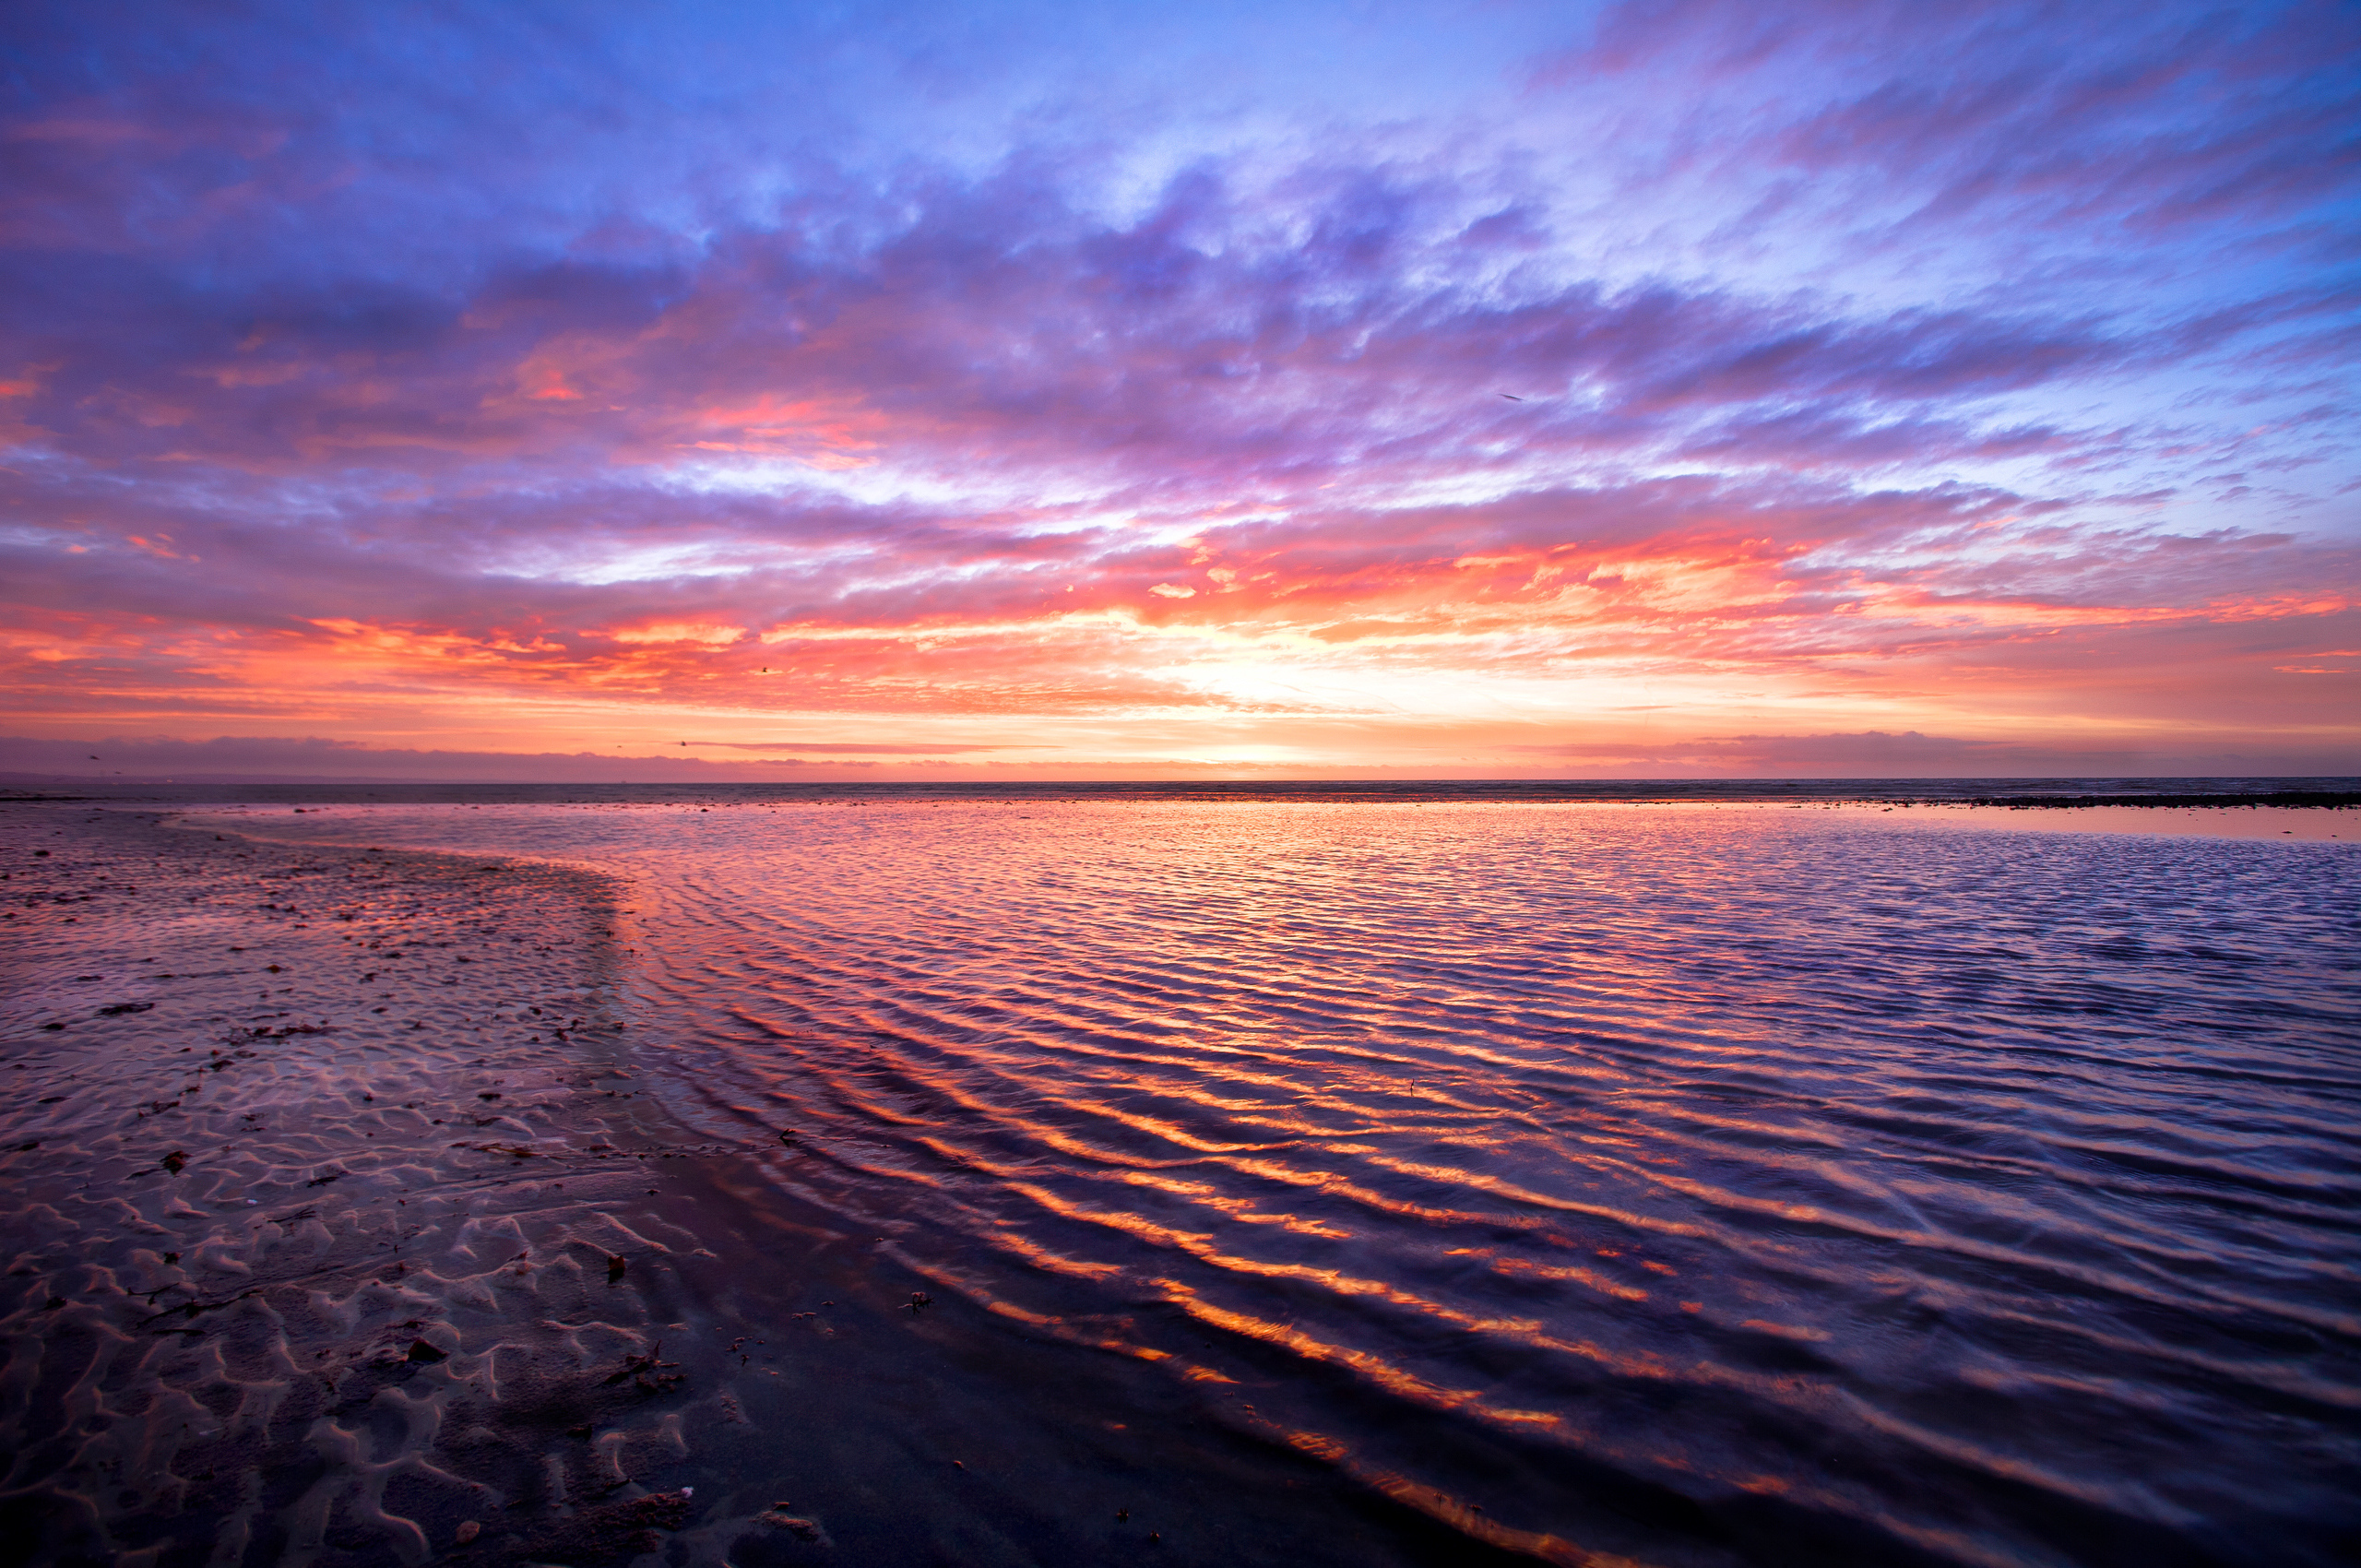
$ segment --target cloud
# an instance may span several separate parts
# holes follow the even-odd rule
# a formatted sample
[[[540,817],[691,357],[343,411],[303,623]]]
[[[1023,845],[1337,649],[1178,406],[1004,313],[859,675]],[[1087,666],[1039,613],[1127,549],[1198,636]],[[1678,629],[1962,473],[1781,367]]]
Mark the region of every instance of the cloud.
[[[65,742],[22,736],[0,738],[0,772],[26,778],[140,779],[189,782],[251,780],[479,780],[555,782],[663,782],[776,777],[799,766],[791,759],[776,759],[756,769],[658,754],[618,755],[474,752],[377,747],[326,738],[219,737],[200,742],[138,737]]]
[[[2090,737],[2078,742],[1974,738],[1871,731],[1849,733],[1743,735],[1695,738],[1657,745],[1584,742],[1532,747],[1532,754],[1584,775],[1603,770],[1624,777],[2105,778],[2237,777],[2349,778],[2361,751],[2349,745],[2261,744],[2237,748],[2194,744],[2154,736],[2132,740]]]
[[[1254,76],[1332,47],[1329,22],[1279,6],[1237,94],[1179,88],[1135,61],[1139,35],[1013,19],[1007,36],[913,6],[896,45],[800,15],[647,40],[620,9],[410,15],[384,30],[336,6],[168,19],[153,53],[117,45],[105,6],[46,9],[26,31],[25,90],[0,117],[0,692],[41,724],[465,735],[471,706],[523,734],[625,733],[671,709],[751,747],[784,716],[988,715],[1060,746],[1142,714],[1194,735],[1230,715],[1324,721],[1412,704],[1439,734],[1465,711],[1567,721],[1670,683],[1703,720],[1735,704],[1793,704],[1798,726],[1997,727],[2156,712],[2172,680],[2192,721],[2239,709],[2334,729],[2337,697],[2283,648],[2340,641],[2360,581],[2350,510],[2352,84],[2323,50],[2354,26],[2340,8],[1754,6],[1609,6],[1593,24],[1405,19],[1352,46],[1406,74],[1365,88]],[[1192,58],[1236,42],[1215,17],[1137,23]]]
[[[1873,223],[1926,228],[1999,220],[2052,245],[2101,237],[2093,220],[2150,232],[2236,221],[2260,231],[2350,188],[2356,89],[2341,63],[2361,42],[2361,21],[2331,0],[2225,9],[2175,6],[2019,4],[1950,9],[1884,0],[1758,7],[1724,0],[1679,0],[1679,4],[1608,6],[1593,37],[1535,67],[1533,92],[1641,97],[1652,88],[1710,85],[1710,113],[1728,137],[1728,162],[1809,174]],[[1694,107],[1699,98],[1673,91],[1659,101]],[[1681,144],[1667,133],[1643,145]]]
[[[2047,742],[1874,731],[1846,733],[1726,735],[1659,742],[1598,740],[1499,745],[1480,761],[1437,759],[1312,764],[1275,758],[1242,761],[1151,753],[1139,757],[976,756],[1007,748],[983,745],[694,743],[689,753],[611,754],[377,747],[324,738],[219,737],[200,743],[130,737],[68,741],[0,736],[0,782],[52,789],[167,783],[187,788],[254,783],[822,784],[914,781],[947,784],[1148,777],[1276,778],[1799,778],[2351,777],[2361,758],[2355,747],[2283,742],[2225,746],[2160,736]],[[744,762],[696,753],[771,749],[801,754]]]

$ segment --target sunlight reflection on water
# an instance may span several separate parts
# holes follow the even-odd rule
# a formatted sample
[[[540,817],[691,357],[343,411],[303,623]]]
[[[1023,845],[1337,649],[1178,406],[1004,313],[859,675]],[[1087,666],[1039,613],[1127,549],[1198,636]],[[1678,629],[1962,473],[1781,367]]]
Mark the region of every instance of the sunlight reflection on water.
[[[1931,832],[1858,815],[1568,806],[1033,802],[378,810],[372,839],[568,858],[622,872],[637,883],[642,1038],[668,1047],[672,1108],[712,1132],[790,1138],[778,1182],[885,1236],[923,1274],[1023,1324],[1135,1357],[1259,1428],[1504,1542],[1573,1560],[1566,1542],[1660,1561],[2323,1561],[2355,1522],[2359,1060],[2353,861],[2346,848],[2033,832]]]

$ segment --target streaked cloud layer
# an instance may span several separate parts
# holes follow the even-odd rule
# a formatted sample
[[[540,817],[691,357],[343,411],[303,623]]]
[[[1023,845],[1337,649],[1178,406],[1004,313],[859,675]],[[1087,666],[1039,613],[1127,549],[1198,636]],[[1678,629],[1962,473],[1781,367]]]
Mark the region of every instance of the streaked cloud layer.
[[[2350,6],[1234,6],[1148,19],[1125,7],[415,6],[123,6],[21,7],[0,125],[0,431],[7,698],[24,766],[101,741],[160,767],[234,752],[414,773],[417,754],[638,757],[739,776],[1297,772],[2361,771],[2354,400],[2361,18]]]

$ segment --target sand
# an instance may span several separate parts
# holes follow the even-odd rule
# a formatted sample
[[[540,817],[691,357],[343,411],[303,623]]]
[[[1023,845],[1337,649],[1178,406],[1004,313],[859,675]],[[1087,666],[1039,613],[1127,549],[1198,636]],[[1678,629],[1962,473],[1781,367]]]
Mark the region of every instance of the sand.
[[[6,1521],[50,1559],[125,1562],[296,1560],[327,1550],[415,1562],[468,1535],[476,1556],[617,1557],[687,1513],[666,1471],[743,1412],[670,1363],[664,1284],[679,1260],[706,1250],[647,1193],[650,1165],[684,1153],[634,1123],[623,1036],[611,1013],[611,891],[579,872],[350,851],[300,852],[179,832],[143,816],[17,812],[7,821],[6,1217],[7,1369],[0,1377],[0,1445],[10,1451]]]
[[[983,1562],[1487,1562],[1492,1553],[1285,1447],[1214,1430],[1157,1383],[940,1293],[915,1305],[932,1277],[892,1245],[781,1196],[798,1151],[791,1137],[742,1147],[694,1142],[646,1092],[665,1045],[623,1018],[630,891],[592,873],[540,864],[261,843],[145,813],[60,804],[0,805],[0,1305],[8,1347],[0,1382],[0,1527],[29,1563],[227,1564]]]

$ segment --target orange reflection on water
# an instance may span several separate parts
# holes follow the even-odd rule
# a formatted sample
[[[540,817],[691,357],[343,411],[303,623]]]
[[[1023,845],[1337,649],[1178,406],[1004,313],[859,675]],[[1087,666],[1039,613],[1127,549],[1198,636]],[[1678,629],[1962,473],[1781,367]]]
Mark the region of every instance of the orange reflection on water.
[[[2226,1475],[2253,1495],[2331,1496],[2336,1414],[2361,1408],[2350,1372],[2291,1347],[2353,1334],[2350,1151],[2350,863],[2254,859],[2271,847],[1916,831],[1843,814],[1467,807],[944,804],[785,812],[758,823],[651,812],[539,825],[641,880],[667,923],[651,931],[644,1004],[695,1087],[681,1112],[754,1145],[801,1129],[777,1175],[1004,1317],[1219,1395],[1217,1406],[1485,1538],[1565,1562],[1612,1559],[1472,1511],[1507,1455],[1536,1525],[1600,1518],[1596,1497],[1620,1485],[1677,1498],[1777,1497],[1845,1530],[1987,1562],[2038,1555],[2009,1509],[2064,1509],[2085,1526],[2201,1506]],[[2201,1474],[2169,1433],[2208,1431]]]

